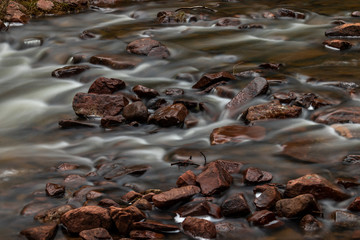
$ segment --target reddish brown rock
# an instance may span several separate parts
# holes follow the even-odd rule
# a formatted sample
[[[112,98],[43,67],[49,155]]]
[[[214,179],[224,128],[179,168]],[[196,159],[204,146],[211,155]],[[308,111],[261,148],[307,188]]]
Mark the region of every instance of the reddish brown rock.
[[[211,134],[210,137],[210,141],[211,145],[223,144],[229,142],[242,142],[248,140],[261,140],[265,137],[266,133],[266,129],[260,126],[248,126],[232,125],[230,126],[226,126],[214,129]]]
[[[224,200],[221,206],[222,212],[223,215],[227,217],[240,217],[245,216],[250,213],[250,209],[246,200],[243,194],[241,193],[235,193],[230,196]]]
[[[176,183],[177,186],[180,187],[190,185],[196,185],[196,175],[190,170],[188,170],[179,177]]]
[[[225,190],[230,187],[231,184],[233,179],[231,175],[226,171],[222,167],[219,163],[215,162],[212,162],[207,165],[205,170],[197,176],[196,180],[200,185],[202,194],[207,195],[211,195],[222,192],[224,190]]]
[[[239,19],[237,18],[222,18],[217,21],[216,26],[226,27],[227,26],[236,26],[240,24],[241,23]]]
[[[166,237],[163,234],[157,233],[147,230],[132,230],[129,235],[130,235],[131,239],[163,239]]]
[[[283,64],[279,63],[281,64],[277,63],[263,63],[259,65],[259,68],[265,69],[278,70],[282,67],[283,67]]]
[[[303,194],[296,197],[288,199],[282,199],[276,202],[276,209],[278,216],[286,217],[288,218],[301,217],[307,214],[312,213],[318,214],[321,213],[320,207],[319,206],[316,200],[312,194]]]
[[[34,219],[40,221],[38,222],[46,223],[53,222],[60,223],[60,219],[63,214],[73,209],[74,208],[70,205],[62,205],[60,206],[44,210],[41,211],[34,216]]]
[[[45,190],[47,195],[51,197],[54,197],[59,198],[64,196],[65,191],[65,187],[61,185],[52,183],[47,183],[46,186]]]
[[[349,49],[353,46],[352,45],[350,42],[342,40],[327,40],[323,42],[323,45],[333,48],[335,48],[339,50],[344,50]]]
[[[182,223],[182,227],[185,233],[191,236],[192,237],[198,237],[210,239],[215,238],[217,234],[215,225],[211,222],[204,219],[200,219],[188,216]]]
[[[74,233],[78,233],[82,231],[101,227],[106,229],[110,229],[111,225],[112,225],[110,216],[108,210],[104,208],[96,206],[87,206],[83,207],[71,210],[62,215],[61,219],[61,223],[66,227],[69,232]]]
[[[189,203],[184,205],[178,209],[177,209],[176,213],[178,213],[181,217],[194,216],[200,216],[207,215],[209,212],[210,208],[208,204],[208,201],[202,201],[198,202],[189,202]]]
[[[301,194],[309,193],[313,195],[317,199],[323,199],[328,198],[333,199],[338,201],[346,199],[350,196],[337,186],[330,182],[324,178],[316,174],[309,174],[293,180],[288,181],[286,186],[285,195],[289,197],[293,197],[297,196]]]
[[[77,115],[82,116],[96,116],[100,117],[109,116],[114,116],[120,113],[124,106],[125,106],[129,103],[127,99],[121,95],[94,94],[92,93],[77,93],[74,97],[72,105],[74,110]]]
[[[58,124],[63,129],[83,128],[95,128],[96,126],[96,125],[85,122],[73,120],[60,120]]]
[[[105,240],[112,240],[112,238],[108,231],[106,229],[102,228],[93,228],[95,229],[85,230],[80,232],[79,235],[83,240],[100,240],[98,239]]]
[[[209,215],[215,218],[221,218],[222,216],[221,207],[219,205],[209,202],[207,202],[208,207],[209,207],[208,211],[208,215]]]
[[[5,21],[10,22],[26,23],[30,20],[30,16],[26,14],[27,10],[23,5],[14,1],[9,1],[9,2],[6,9]]]
[[[122,208],[110,207],[110,214],[118,212],[125,212],[129,213],[132,217],[132,219],[136,222],[144,220],[146,217],[145,212],[144,214],[141,210],[134,206],[129,206],[125,208]]]
[[[339,108],[328,108],[323,110],[319,110],[312,114],[310,119],[318,123],[328,124],[343,123],[360,123],[360,107],[341,107]]]
[[[177,126],[183,124],[187,115],[188,115],[188,111],[186,107],[182,104],[181,103],[177,103],[172,105],[163,107],[155,111],[155,113],[149,117],[148,121],[151,123],[156,124],[162,127],[166,127]]]
[[[281,8],[283,9],[279,9],[278,12],[279,17],[287,17],[299,19],[305,19],[305,14],[300,12],[297,12],[289,9]]]
[[[156,232],[165,232],[178,231],[179,229],[179,227],[175,225],[165,224],[156,221],[150,220],[146,220],[148,221],[140,222],[134,222],[132,225],[132,229],[143,230],[148,230]]]
[[[126,86],[125,82],[122,80],[114,78],[110,78],[100,77],[99,79],[98,77],[90,87],[88,93],[107,94],[111,94],[119,90],[121,90],[125,88]]]
[[[212,73],[204,74],[201,78],[196,84],[192,86],[192,88],[197,89],[205,89],[219,82],[224,81],[228,81],[237,79],[230,73],[228,72],[219,72],[217,73]]]
[[[152,210],[152,205],[147,199],[143,198],[141,199],[139,199],[134,202],[133,205],[134,206],[141,210]]]
[[[216,87],[215,88],[215,92],[217,96],[224,98],[228,98],[232,99],[236,95],[236,91],[230,87],[226,86],[218,86]]]
[[[86,183],[86,178],[76,174],[72,174],[67,176],[66,177],[64,180],[64,184],[67,186],[72,187],[70,188],[78,187]]]
[[[149,99],[154,98],[157,96],[159,96],[159,94],[156,90],[149,88],[146,87],[141,85],[135,85],[132,90],[141,98]]]
[[[360,185],[359,181],[358,183],[358,178],[352,177],[341,177],[336,179],[336,184],[340,185],[347,189],[348,188],[352,187],[356,187]]]
[[[360,226],[360,216],[354,214],[349,212],[338,210],[332,214],[332,218],[334,219],[334,223],[337,228],[348,229],[358,229]]]
[[[164,95],[177,96],[182,95],[184,94],[184,90],[179,88],[170,88],[166,89],[164,93],[166,94]]]
[[[144,103],[140,101],[136,101],[124,107],[122,114],[127,121],[129,122],[136,121],[141,123],[147,121],[149,113],[148,114],[148,110]]]
[[[126,47],[127,52],[134,54],[141,55],[152,56],[162,58],[167,58],[171,55],[169,51],[164,45],[157,41],[150,38],[142,38],[144,39],[139,39],[132,42],[128,44],[127,49]]]
[[[196,16],[186,13],[183,11],[174,11],[176,12],[170,11],[162,11],[157,14],[157,22],[161,24],[174,24],[190,22],[196,22],[197,20]]]
[[[310,214],[306,214],[301,220],[300,223],[300,227],[306,232],[315,232],[319,230],[323,227],[323,224],[318,220]]]
[[[80,166],[76,164],[68,163],[61,163],[60,165],[56,167],[56,170],[59,172],[69,171],[78,169]]]
[[[351,16],[354,17],[360,17],[360,11],[355,11],[351,13]]]
[[[32,240],[50,240],[54,238],[56,234],[57,230],[57,224],[52,224],[50,225],[46,225],[28,228],[21,231],[20,234],[25,236],[27,239]]]
[[[200,188],[196,186],[191,185],[178,188],[174,188],[168,191],[160,193],[161,194],[154,195],[152,199],[155,206],[159,208],[164,208],[171,207],[172,205],[177,203],[183,200],[190,198],[194,195],[200,192]]]
[[[263,29],[264,27],[264,25],[260,24],[245,24],[241,25],[237,28],[240,29]]]
[[[133,218],[132,214],[123,210],[124,209],[114,207],[110,207],[110,215],[112,220],[120,234],[125,235],[129,233],[131,225],[133,222],[134,221]]]
[[[254,79],[243,89],[226,105],[226,108],[232,110],[230,111],[235,111],[239,108],[243,106],[247,103],[254,98],[267,92],[269,86],[267,81],[266,80],[266,79],[259,77],[257,77]]]
[[[351,203],[348,207],[347,209],[351,211],[356,211],[356,212],[360,211],[360,197],[356,197]]]
[[[120,205],[118,203],[111,199],[103,199],[99,201],[98,206],[105,208],[108,208],[112,206],[115,207],[120,207]]]
[[[104,196],[104,195],[105,194],[98,191],[94,191],[93,190],[89,191],[86,195],[86,200],[93,200],[98,199]]]
[[[215,162],[219,163],[222,168],[230,174],[235,174],[240,173],[240,171],[242,167],[244,164],[240,162],[228,160],[223,160],[219,159],[215,161]]]
[[[259,209],[271,209],[275,206],[276,202],[282,198],[281,194],[275,186],[267,185],[262,185],[254,188],[255,197],[254,202],[255,206]]]
[[[141,59],[128,56],[112,55],[94,55],[96,56],[92,56],[89,60],[89,62],[93,64],[106,66],[110,68],[119,70],[122,69],[130,69],[135,67],[141,63]]]
[[[105,171],[102,174],[106,180],[110,180],[119,178],[129,174],[137,176],[140,176],[146,172],[150,167],[149,165],[144,165],[126,166],[128,167],[121,166],[117,164],[110,164],[106,166],[105,166],[101,169],[99,169],[99,172]]]
[[[133,201],[142,197],[142,194],[138,193],[134,191],[130,191],[121,197],[124,201],[129,203]]]
[[[272,174],[268,172],[260,170],[260,169],[252,167],[249,168],[244,171],[244,181],[247,183],[256,183],[267,182],[272,180]]]
[[[291,118],[295,118],[299,117],[302,111],[302,107],[292,106],[287,106],[276,102],[273,102],[269,103],[261,104],[249,107],[247,111],[244,113],[242,117],[247,121],[245,122],[250,122],[260,120],[281,119]]]
[[[200,103],[197,101],[185,99],[176,99],[174,102],[174,104],[180,103],[186,106],[187,109],[193,112],[197,112],[201,111],[201,103]]]
[[[360,124],[356,124],[351,123],[347,124],[334,124],[330,126],[340,135],[346,138],[351,139],[356,138],[360,138]]]
[[[275,213],[272,212],[268,210],[260,210],[262,211],[257,211],[253,213],[250,217],[247,218],[248,222],[256,226],[263,226],[275,220],[276,218]]]
[[[114,116],[106,116],[101,119],[101,126],[105,128],[110,128],[118,126],[125,122],[125,118],[121,115],[118,115]]]
[[[77,75],[89,69],[90,69],[90,67],[86,65],[76,65],[72,66],[68,66],[57,69],[52,72],[52,76],[58,78],[67,78],[71,77],[75,75]]]
[[[41,0],[37,1],[37,7],[40,9],[44,11],[51,11],[54,6],[54,3],[52,1],[46,0]]]
[[[349,37],[359,37],[360,35],[360,23],[349,23],[347,24],[343,24],[335,27],[331,29],[326,31],[325,34],[327,36]]]

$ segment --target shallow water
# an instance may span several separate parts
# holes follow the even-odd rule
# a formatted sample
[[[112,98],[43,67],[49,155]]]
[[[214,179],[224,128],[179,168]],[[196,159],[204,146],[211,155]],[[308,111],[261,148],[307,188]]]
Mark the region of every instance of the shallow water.
[[[324,85],[329,82],[352,82],[360,84],[359,39],[350,40],[356,45],[350,50],[342,52],[323,47],[322,43],[326,38],[323,32],[336,25],[330,24],[333,20],[342,19],[348,22],[359,22],[359,19],[349,17],[351,11],[360,10],[357,1],[264,1],[202,1],[204,5],[217,11],[209,13],[208,20],[192,24],[162,25],[155,22],[157,12],[166,10],[173,11],[178,8],[199,5],[199,1],[158,1],[130,2],[113,9],[94,9],[75,15],[34,19],[24,26],[14,26],[0,35],[0,173],[0,239],[14,239],[22,228],[36,225],[31,216],[20,216],[21,207],[37,198],[45,197],[44,188],[47,181],[61,182],[64,176],[51,169],[63,162],[77,163],[81,168],[73,172],[84,175],[93,170],[98,161],[108,160],[126,166],[148,164],[152,168],[140,177],[129,176],[116,180],[117,188],[109,190],[109,195],[120,196],[130,190],[129,184],[138,189],[159,188],[165,190],[175,186],[176,178],[188,169],[171,167],[170,162],[191,156],[200,164],[203,160],[200,151],[206,155],[208,161],[219,159],[228,159],[243,162],[271,172],[274,177],[273,182],[284,183],[291,179],[310,173],[317,173],[331,180],[341,176],[358,176],[357,166],[342,164],[340,159],[348,154],[360,154],[360,141],[341,138],[331,127],[309,121],[310,111],[305,111],[299,119],[272,121],[261,123],[268,131],[263,141],[210,146],[209,135],[214,128],[241,122],[227,118],[223,108],[230,99],[217,97],[215,93],[197,96],[191,87],[204,73],[220,71],[237,72],[254,69],[260,64],[267,62],[282,63],[286,66],[269,78],[282,79],[283,83],[271,85],[271,93],[294,90],[314,93],[325,98],[335,99],[345,105],[359,105],[359,96],[350,97],[341,89]],[[162,92],[167,88],[178,87],[184,89],[187,98],[205,102],[213,114],[209,116],[203,112],[193,114],[200,120],[195,128],[174,128],[158,130],[156,126],[144,125],[138,127],[124,126],[111,130],[101,128],[61,130],[58,126],[58,120],[76,118],[71,106],[73,96],[78,92],[86,92],[93,81],[99,76],[120,78],[130,86],[142,84]],[[128,42],[148,35],[160,41],[170,49],[171,57],[165,60],[156,60],[144,57],[142,63],[132,70],[115,70],[102,66],[90,64],[91,70],[64,80],[51,77],[52,70],[71,64],[72,57],[76,55],[92,56],[101,53],[124,54]],[[300,161],[281,154],[282,144],[288,140],[298,138],[320,139],[315,146],[322,160],[316,163]],[[287,226],[280,231],[272,231],[255,228],[254,233],[248,238],[269,239],[302,239],[304,235],[294,221],[287,220]],[[282,6],[306,13],[306,20],[300,20],[287,18],[276,20],[250,17],[259,16],[265,11],[275,11]],[[265,25],[265,29],[239,30],[235,27],[214,27],[217,18],[239,15],[241,23],[260,23]],[[244,185],[240,175],[235,177],[234,185],[219,201],[227,194],[236,191],[243,191],[250,205],[253,200],[252,187]],[[320,238],[341,239],[352,236],[347,233],[333,232],[330,219],[324,219],[325,230],[320,233]],[[344,209],[349,204],[349,200],[342,202],[321,201],[325,216],[335,209]],[[181,73],[192,73],[195,77],[194,81],[176,80],[176,75]],[[79,36],[85,29],[96,34],[96,38],[82,41]],[[270,95],[252,100],[247,106],[270,100]],[[184,234],[167,235],[167,239],[187,239]],[[240,81],[232,86],[238,90],[246,85],[247,81]],[[238,239],[230,233],[218,239]],[[354,196],[359,194],[358,188],[354,188],[348,192]],[[55,239],[65,239],[60,230]],[[64,203],[59,200],[52,200],[53,204]],[[310,77],[317,81],[307,82]],[[99,124],[96,118],[93,122]]]

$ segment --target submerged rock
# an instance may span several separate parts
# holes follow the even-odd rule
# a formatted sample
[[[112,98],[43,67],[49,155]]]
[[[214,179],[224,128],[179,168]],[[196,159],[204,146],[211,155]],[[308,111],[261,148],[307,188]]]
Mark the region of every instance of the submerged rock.
[[[90,67],[86,65],[75,65],[73,66],[68,66],[57,69],[52,72],[52,76],[58,78],[67,78],[72,76],[77,75],[89,69],[90,69]]]
[[[192,237],[199,237],[209,239],[217,238],[216,237],[217,234],[215,224],[205,219],[200,219],[188,216],[182,223],[182,227],[185,233],[191,236]]]
[[[256,226],[263,226],[275,220],[276,218],[275,213],[271,211],[267,210],[262,210],[260,211],[254,212],[248,219],[247,217],[248,222],[249,222]]]
[[[232,18],[226,17],[228,18],[222,18],[218,19],[218,22],[217,20],[216,26],[226,27],[229,26],[236,26],[240,24],[241,23],[239,19],[237,18]]]
[[[357,124],[350,123],[346,124],[334,124],[330,126],[340,135],[346,138],[351,139],[356,138],[360,138],[360,124]]]
[[[335,27],[331,29],[326,31],[325,34],[327,36],[349,37],[360,37],[360,23],[350,23],[346,24],[343,24]]]
[[[79,128],[95,128],[96,126],[96,125],[80,121],[72,120],[60,120],[59,122],[59,126],[64,129]]]
[[[63,214],[73,209],[74,208],[70,205],[62,205],[60,206],[48,209],[41,211],[34,216],[34,219],[39,221],[40,222],[44,223],[53,222],[60,223],[60,219]]]
[[[248,140],[261,140],[265,137],[266,133],[266,129],[260,126],[248,126],[232,125],[230,126],[226,126],[214,129],[211,134],[210,137],[210,141],[211,145],[223,144],[229,142],[242,142]]]
[[[328,124],[343,123],[360,123],[360,107],[337,107],[333,108],[329,108],[323,109],[317,111],[311,115],[311,120],[312,120],[318,123]]]
[[[300,223],[300,227],[306,232],[315,232],[320,230],[321,228],[322,230],[323,225],[322,223],[310,214],[307,214],[301,219]]]
[[[165,46],[159,42],[150,38],[143,38],[134,41],[128,44],[127,49],[126,47],[127,52],[134,54],[150,56],[162,58],[168,58],[170,55],[170,53],[166,46]]]
[[[163,239],[166,237],[162,234],[147,230],[132,230],[129,234],[132,240],[133,239]]]
[[[360,216],[356,215],[352,213],[340,210],[336,210],[332,215],[332,218],[333,216],[335,226],[339,228],[350,229],[358,229],[360,226]]]
[[[278,12],[279,17],[287,17],[299,19],[305,19],[305,14],[300,12],[297,12],[293,10],[282,8],[283,9],[279,9]]]
[[[54,238],[56,234],[57,230],[57,224],[50,224],[52,225],[48,225],[33,227],[28,228],[21,231],[20,234],[25,236],[28,239],[45,240],[49,240]]]
[[[135,67],[141,63],[141,59],[128,56],[114,55],[105,55],[101,54],[103,55],[96,55],[91,57],[89,61],[90,63],[98,65],[103,65],[113,69],[130,69]]]

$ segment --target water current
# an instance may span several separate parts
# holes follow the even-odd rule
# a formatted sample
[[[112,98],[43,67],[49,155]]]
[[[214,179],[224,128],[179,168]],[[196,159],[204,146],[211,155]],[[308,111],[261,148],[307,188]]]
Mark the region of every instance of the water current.
[[[199,96],[191,87],[204,73],[223,71],[235,72],[256,69],[259,64],[268,62],[285,64],[282,69],[267,76],[272,82],[270,89],[271,93],[288,91],[311,92],[328,99],[333,99],[344,105],[359,105],[358,95],[348,96],[342,89],[325,85],[331,82],[353,82],[360,85],[359,40],[349,39],[355,44],[351,50],[341,51],[326,48],[321,44],[326,39],[324,32],[334,26],[333,21],[339,19],[349,22],[360,22],[357,18],[350,17],[351,11],[360,10],[359,1],[303,1],[245,0],[240,1],[161,1],[127,2],[115,8],[94,8],[80,14],[32,19],[27,25],[10,27],[9,31],[0,34],[0,239],[15,239],[21,229],[36,225],[32,216],[21,216],[20,212],[24,205],[44,196],[44,187],[49,180],[60,183],[65,176],[52,168],[64,162],[79,164],[80,168],[71,172],[82,175],[94,170],[97,163],[107,160],[126,166],[144,164],[152,167],[141,177],[127,176],[116,180],[117,186],[107,191],[110,196],[121,196],[133,188],[141,191],[151,188],[166,190],[175,186],[176,179],[188,169],[169,166],[171,162],[191,156],[195,162],[202,164],[203,159],[199,152],[204,152],[208,161],[223,159],[238,161],[273,173],[273,182],[285,184],[289,180],[311,173],[317,173],[332,181],[338,177],[359,177],[358,165],[344,165],[340,159],[348,154],[360,154],[360,141],[339,136],[331,127],[313,122],[308,118],[312,110],[305,110],[298,119],[272,121],[261,123],[268,130],[264,140],[211,146],[209,136],[214,128],[234,124],[244,124],[241,120],[227,118],[224,109],[230,99],[219,97],[213,92]],[[185,90],[185,97],[206,103],[213,114],[209,116],[206,112],[192,113],[199,121],[195,128],[159,128],[153,125],[142,125],[135,127],[125,125],[112,129],[97,128],[85,129],[59,129],[58,120],[76,118],[71,103],[76,92],[86,92],[94,80],[99,76],[123,79],[129,86],[141,84],[161,92],[168,88],[181,88]],[[63,79],[53,78],[50,73],[56,69],[71,64],[74,55],[81,55],[87,57],[99,54],[125,54],[127,44],[136,39],[149,36],[169,47],[171,57],[167,59],[143,58],[143,62],[134,69],[126,70],[115,70],[107,67],[85,63],[92,68],[82,74]],[[189,7],[202,5],[217,11],[204,12],[208,19],[186,24],[160,24],[155,21],[157,13],[161,11],[173,11],[181,7]],[[319,161],[302,161],[281,154],[283,143],[292,138],[315,140],[314,145]],[[247,239],[304,239],[304,234],[295,221],[285,220],[286,225],[280,232],[256,228]],[[325,229],[318,238],[343,239],[351,236],[333,231],[331,221],[328,217],[333,210],[346,208],[350,200],[339,202],[322,200]],[[264,29],[240,30],[236,27],[215,27],[218,18],[237,16],[242,23],[256,23],[265,25]],[[306,19],[266,19],[261,17],[262,12],[275,11],[283,7],[306,13]],[[234,185],[220,199],[232,192],[239,191],[244,193],[254,212],[252,186],[245,185],[240,174],[234,177]],[[271,94],[251,100],[247,106],[269,101]],[[85,29],[95,34],[95,38],[83,40],[78,37]],[[249,81],[243,80],[235,83],[232,87],[237,91],[244,87]],[[182,233],[166,235],[166,239],[188,239]],[[193,79],[177,79],[178,74],[192,73]],[[230,233],[218,239],[240,239]],[[55,239],[71,239],[59,231]],[[54,199],[46,200],[54,205],[64,202]],[[348,191],[354,196],[359,195],[358,188]],[[244,218],[230,220],[247,223]],[[92,123],[99,124],[99,119],[91,119]]]

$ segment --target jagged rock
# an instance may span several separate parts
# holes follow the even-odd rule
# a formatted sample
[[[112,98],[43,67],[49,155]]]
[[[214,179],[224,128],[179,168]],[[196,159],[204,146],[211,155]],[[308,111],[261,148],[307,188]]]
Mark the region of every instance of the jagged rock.
[[[312,194],[304,194],[288,199],[282,199],[276,202],[276,208],[278,216],[281,216],[289,218],[300,217],[305,216],[303,215],[314,213],[319,214],[321,211],[319,206],[316,200]]]
[[[257,168],[251,167],[247,169],[246,169],[244,173],[244,181],[247,183],[256,183],[267,182],[272,180],[272,174],[269,172],[263,171]]]
[[[121,208],[114,207],[110,207],[110,214],[111,218],[117,229],[120,234],[124,235],[128,234],[131,228],[131,226],[134,220],[132,214],[126,211],[125,211]]]
[[[199,237],[209,239],[216,238],[217,233],[215,225],[211,222],[204,219],[200,219],[188,216],[182,223],[182,227],[185,233],[191,236],[192,237]]]
[[[282,198],[281,194],[275,186],[269,185],[262,185],[260,186],[256,186],[254,189],[255,196],[254,203],[257,208],[262,210],[263,209],[271,209],[275,206],[276,202]]]
[[[169,88],[167,89],[166,89],[164,93],[165,93],[165,95],[173,96],[177,96],[182,95],[184,94],[184,90],[179,88]]]
[[[187,171],[179,177],[176,183],[177,186],[180,187],[190,185],[196,185],[196,175],[190,170]]]
[[[191,87],[195,89],[199,89],[203,90],[219,82],[224,81],[226,82],[231,80],[235,80],[236,78],[231,73],[227,72],[220,72],[216,73],[212,73],[204,74],[198,82]]]
[[[305,19],[305,14],[300,12],[297,12],[289,9],[281,8],[283,9],[279,9],[278,12],[279,17],[289,17],[299,19]]]
[[[306,232],[315,232],[319,230],[323,227],[323,224],[318,220],[310,214],[306,214],[301,220],[300,223],[300,227]]]
[[[275,213],[271,212],[273,211],[265,210],[260,210],[262,211],[257,211],[253,213],[250,217],[247,218],[248,222],[249,222],[256,226],[263,226],[275,220],[276,218]]]
[[[134,206],[141,210],[152,210],[152,205],[149,201],[144,198],[142,198],[137,200],[133,203],[133,207]]]
[[[149,117],[148,122],[156,124],[162,127],[166,127],[177,126],[183,124],[187,115],[188,115],[188,111],[186,107],[182,104],[181,103],[177,103],[169,106],[165,106],[155,111],[155,113]]]
[[[196,186],[191,185],[178,188],[174,188],[168,191],[166,191],[156,195],[154,195],[152,199],[155,206],[159,208],[165,208],[170,207],[174,204],[175,204],[183,200],[190,198],[194,195],[200,192],[200,188]]]
[[[210,141],[211,145],[223,144],[229,142],[242,142],[248,140],[261,140],[265,137],[266,133],[266,131],[264,127],[258,126],[248,126],[233,125],[229,126],[226,126],[214,129],[211,134],[210,137]]]
[[[356,212],[360,211],[360,197],[356,197],[351,203],[348,207],[347,209],[351,211],[358,211]]]
[[[132,230],[129,235],[130,235],[131,239],[163,239],[166,237],[162,234],[153,232],[154,231],[144,230]]]
[[[132,225],[132,229],[143,230],[148,230],[156,232],[168,232],[175,231],[179,230],[179,227],[175,225],[165,224],[156,221],[150,220],[146,220],[148,221],[140,222],[134,222]]]
[[[30,20],[30,16],[26,14],[27,10],[23,5],[14,1],[9,1],[8,5],[6,9],[5,21],[12,22],[26,23]]]
[[[120,207],[120,205],[118,203],[111,199],[106,199],[108,198],[104,199],[103,199],[99,201],[98,206],[105,208],[108,208],[112,206],[115,207]]]
[[[127,121],[129,122],[136,121],[141,123],[147,121],[149,113],[148,114],[148,110],[144,103],[140,101],[136,101],[124,107],[122,114]]]
[[[110,78],[100,77],[99,79],[98,77],[90,87],[88,93],[105,94],[111,94],[119,90],[121,90],[125,88],[126,86],[125,82],[122,80],[114,78]]]
[[[54,197],[59,198],[64,196],[65,191],[65,187],[61,185],[52,183],[47,183],[46,186],[45,190],[47,195],[51,197]]]
[[[250,213],[250,209],[246,200],[243,194],[241,193],[235,193],[225,199],[221,206],[222,212],[223,215],[229,217],[238,217],[245,216]]]
[[[149,88],[146,87],[141,85],[135,85],[132,90],[136,93],[138,97],[147,99],[156,98],[154,97],[159,96],[159,94],[156,90]]]
[[[106,116],[101,119],[101,126],[105,128],[109,128],[118,126],[125,122],[125,118],[121,115],[118,115],[114,116]]]

